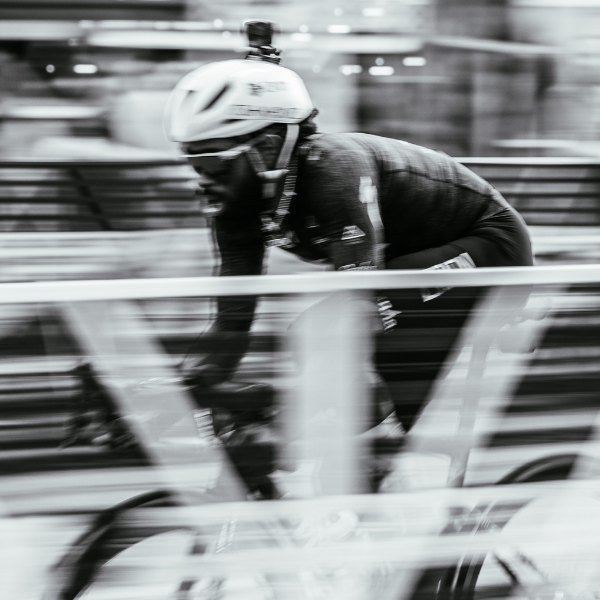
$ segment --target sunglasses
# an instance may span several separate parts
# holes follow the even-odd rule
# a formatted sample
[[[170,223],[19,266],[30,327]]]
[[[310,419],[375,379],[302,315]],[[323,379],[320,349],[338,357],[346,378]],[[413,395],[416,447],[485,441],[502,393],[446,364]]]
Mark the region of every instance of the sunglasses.
[[[202,173],[209,175],[214,175],[225,172],[230,168],[233,161],[242,155],[248,153],[256,145],[266,138],[262,135],[247,143],[236,146],[230,149],[221,151],[195,154],[183,154],[182,157],[188,160],[190,164]]]
[[[196,154],[183,154],[182,157],[188,160],[189,163],[199,171],[211,175],[215,175],[224,172],[230,168],[232,161],[236,159],[243,154],[250,150],[251,146],[246,144],[235,147],[231,149],[222,151]]]

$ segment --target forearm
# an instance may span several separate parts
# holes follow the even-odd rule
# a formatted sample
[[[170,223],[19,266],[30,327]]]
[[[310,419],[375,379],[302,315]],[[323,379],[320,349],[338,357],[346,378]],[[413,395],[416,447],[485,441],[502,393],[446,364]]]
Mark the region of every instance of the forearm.
[[[199,363],[198,368],[202,369],[209,384],[219,383],[231,377],[248,349],[250,342],[249,334],[255,314],[258,298],[253,296],[236,296],[217,298],[217,316],[203,339],[209,343],[208,352]],[[221,260],[220,276],[251,275],[258,275],[262,272],[263,249],[261,238],[255,237],[239,240],[239,228],[225,225],[217,224],[216,234]]]
[[[248,350],[250,342],[249,332],[253,321],[257,301],[256,297],[241,297],[237,298],[220,298],[218,302],[218,314],[208,332],[210,339],[210,353],[201,361],[200,365],[211,365],[211,377],[214,383],[219,383],[230,378],[235,371],[239,363]]]

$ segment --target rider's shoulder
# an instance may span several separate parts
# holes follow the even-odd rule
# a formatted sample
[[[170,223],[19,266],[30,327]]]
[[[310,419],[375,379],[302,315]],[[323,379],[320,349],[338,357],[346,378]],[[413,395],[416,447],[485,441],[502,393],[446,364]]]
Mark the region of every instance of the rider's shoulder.
[[[340,152],[347,152],[362,155],[374,154],[379,155],[383,153],[401,155],[432,155],[443,159],[452,160],[449,156],[439,151],[401,140],[372,134],[356,132],[346,132],[342,133],[319,133],[309,137],[305,141],[304,146],[305,150],[309,148],[319,148],[321,152],[329,151],[333,154]]]
[[[369,153],[368,149],[356,139],[357,134],[347,133],[317,133],[307,138],[301,146],[301,153],[305,158],[308,163],[316,163],[326,162],[330,160],[350,159],[354,156],[363,156]]]

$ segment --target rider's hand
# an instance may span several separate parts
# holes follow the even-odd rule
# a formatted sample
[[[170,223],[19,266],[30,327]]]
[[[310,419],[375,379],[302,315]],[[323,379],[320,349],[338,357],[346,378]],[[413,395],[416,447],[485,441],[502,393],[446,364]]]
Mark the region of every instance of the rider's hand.
[[[276,404],[276,392],[271,384],[260,382],[247,382],[223,380],[222,370],[212,364],[202,364],[186,370],[184,374],[184,378],[199,406],[228,410],[244,420],[264,421],[273,410]]]
[[[184,376],[186,382],[196,388],[203,389],[210,388],[222,382],[223,378],[221,370],[217,365],[211,364],[201,364],[190,368],[185,371]]]

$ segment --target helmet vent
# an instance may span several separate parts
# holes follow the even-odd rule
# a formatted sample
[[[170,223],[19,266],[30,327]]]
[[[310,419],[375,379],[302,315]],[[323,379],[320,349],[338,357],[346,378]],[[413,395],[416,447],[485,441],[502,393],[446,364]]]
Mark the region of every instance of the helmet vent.
[[[219,99],[227,92],[230,87],[229,85],[225,85],[212,99],[204,108],[203,110],[207,110],[214,106]]]
[[[185,96],[182,100],[181,103],[181,108],[185,107],[187,110],[187,106],[194,97],[196,94],[195,90],[189,90],[185,91],[187,92]]]

